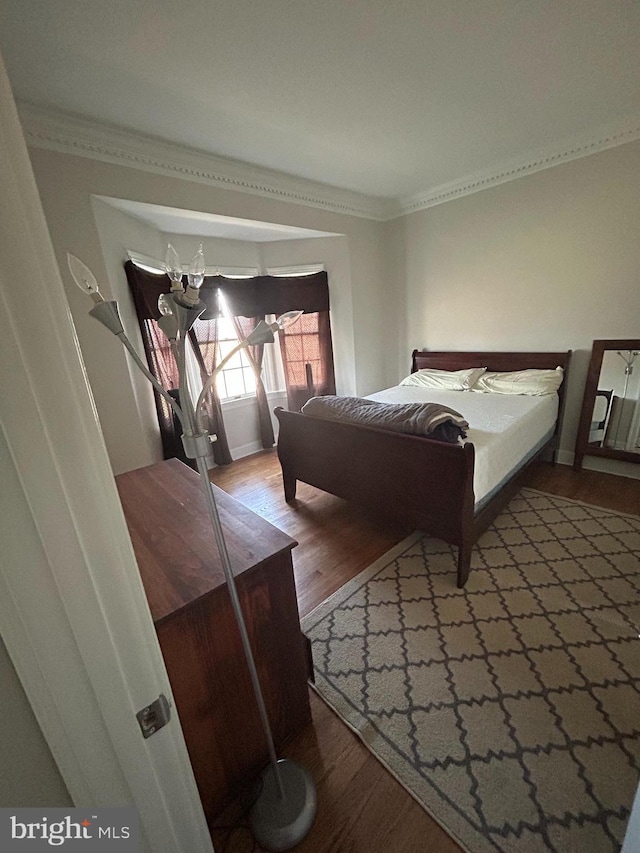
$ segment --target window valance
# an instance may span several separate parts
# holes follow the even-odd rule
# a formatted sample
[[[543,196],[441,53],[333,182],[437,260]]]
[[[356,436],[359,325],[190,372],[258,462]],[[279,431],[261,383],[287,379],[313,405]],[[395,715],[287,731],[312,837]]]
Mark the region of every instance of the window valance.
[[[258,276],[247,279],[233,279],[222,276],[206,276],[200,292],[200,297],[207,307],[202,319],[214,319],[218,314],[217,290],[220,290],[232,315],[253,318],[273,314],[278,316],[294,308],[302,310],[306,313],[329,312],[329,297],[328,278],[325,270],[308,275],[292,277]],[[160,315],[157,305],[159,294],[170,291],[170,282],[166,274],[157,274],[141,269],[129,261],[125,265],[128,280],[133,293],[138,315],[141,319],[159,319]]]

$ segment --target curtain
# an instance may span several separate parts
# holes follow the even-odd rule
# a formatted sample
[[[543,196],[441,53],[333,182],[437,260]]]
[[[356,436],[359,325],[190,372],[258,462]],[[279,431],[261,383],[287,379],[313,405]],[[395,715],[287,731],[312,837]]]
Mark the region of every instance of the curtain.
[[[166,275],[148,272],[127,261],[124,266],[135,306],[149,368],[166,391],[177,398],[178,392],[178,372],[176,363],[168,340],[156,323],[160,316],[157,306],[159,294],[170,292],[170,281]],[[165,399],[154,388],[154,394],[163,450],[164,458],[178,457],[194,468],[194,462],[185,457],[180,436],[182,429]],[[216,319],[208,320],[201,318],[194,326],[190,335],[193,351],[202,374],[215,367],[217,354]],[[217,439],[212,445],[214,461],[219,465],[228,464],[232,461],[222,417],[220,401],[215,386],[207,401],[205,409],[208,417],[207,432],[217,435]],[[210,297],[204,317],[217,316],[217,301]],[[199,344],[199,338],[207,342],[202,348]]]
[[[171,351],[169,341],[153,320],[143,320],[141,327],[142,337],[149,367],[154,376],[158,379],[163,388],[169,392],[178,402],[178,374],[177,365]],[[181,441],[180,425],[176,421],[176,417],[171,407],[165,399],[154,388],[154,396],[160,429],[164,458],[176,457],[186,461]]]
[[[246,346],[245,351],[254,373],[256,385],[256,394],[258,413],[258,423],[261,441],[263,448],[268,448],[274,446],[275,440],[266,391],[261,377],[264,345]],[[233,316],[233,321],[239,341],[246,337],[255,329],[259,322],[258,318],[237,317]]]
[[[284,366],[289,410],[299,411],[306,401],[314,396],[336,394],[331,337],[328,310],[303,314],[299,321],[287,329],[282,330],[279,335],[282,358]]]
[[[213,373],[219,361],[218,326],[216,319],[204,319],[200,318],[189,331],[189,339],[200,370],[202,385],[206,382],[208,376]],[[214,459],[217,465],[230,464],[232,460],[222,414],[222,408],[217,389],[214,384],[204,403],[204,408],[208,421],[208,433],[217,435],[217,440],[212,444]]]
[[[326,271],[306,276],[294,277],[257,276],[249,279],[231,279],[220,276],[207,276],[199,294],[207,308],[191,329],[190,338],[202,375],[212,372],[219,360],[218,331],[217,320],[219,316],[218,289],[222,294],[233,318],[239,338],[245,337],[267,315],[279,316],[289,310],[300,309],[305,313],[297,323],[279,333],[285,376],[288,405],[291,410],[299,410],[310,396],[335,393],[335,383],[329,313],[328,281]],[[155,322],[160,316],[157,306],[158,296],[171,290],[167,275],[148,272],[127,261],[125,268],[138,316],[149,367],[167,391],[174,391],[178,385],[177,368],[167,340]],[[261,439],[264,447],[272,447],[274,439],[266,393],[260,375],[264,347],[247,347],[246,352],[255,374]],[[216,464],[226,464],[231,461],[219,397],[215,386],[207,403],[208,431],[219,438],[212,446]],[[165,459],[178,454],[175,447],[181,446],[170,408],[162,396],[155,393]]]

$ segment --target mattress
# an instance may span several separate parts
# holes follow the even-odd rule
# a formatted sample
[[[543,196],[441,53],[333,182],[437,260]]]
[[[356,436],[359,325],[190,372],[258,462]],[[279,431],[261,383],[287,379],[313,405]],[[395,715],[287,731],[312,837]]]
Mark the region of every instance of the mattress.
[[[553,434],[558,413],[558,394],[539,396],[513,395],[425,389],[411,386],[395,386],[368,396],[368,399],[388,403],[425,402],[438,403],[459,412],[469,423],[467,441],[473,443],[475,450],[474,484],[475,510],[479,510],[513,474],[533,456]]]

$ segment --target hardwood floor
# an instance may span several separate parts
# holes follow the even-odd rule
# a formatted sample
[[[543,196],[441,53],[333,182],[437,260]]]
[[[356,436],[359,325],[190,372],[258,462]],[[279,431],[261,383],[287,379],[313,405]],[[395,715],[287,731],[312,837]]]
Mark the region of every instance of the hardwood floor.
[[[275,451],[265,451],[210,471],[210,477],[213,482],[300,543],[293,553],[294,565],[300,615],[304,616],[336,590],[412,531],[374,518],[342,500],[299,482],[296,501],[290,505],[284,502],[280,467]]]
[[[428,850],[434,853],[456,853],[461,849],[402,787],[337,716],[311,691],[313,725],[288,744],[285,755],[310,769],[318,789],[318,813],[310,835],[295,849],[304,853],[417,853]],[[296,502],[288,506],[284,501],[279,463],[275,451],[264,451],[210,472],[212,481],[298,541],[293,557],[300,614],[304,615],[407,535],[411,531],[376,518],[334,497],[299,483]],[[640,515],[640,482],[591,471],[574,472],[570,467],[543,463],[532,472],[526,485],[548,492],[621,511]],[[220,833],[213,830],[217,853],[244,853],[253,850],[249,832]],[[238,804],[223,820],[232,823],[239,808]]]

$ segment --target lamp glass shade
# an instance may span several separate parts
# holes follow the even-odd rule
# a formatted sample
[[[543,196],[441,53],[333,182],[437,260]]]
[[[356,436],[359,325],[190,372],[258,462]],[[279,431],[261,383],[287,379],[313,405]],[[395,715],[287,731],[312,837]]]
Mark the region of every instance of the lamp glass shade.
[[[285,313],[279,316],[276,322],[279,328],[282,329],[291,325],[297,321],[304,312],[301,310],[292,310]]]
[[[206,268],[206,264],[203,252],[202,244],[200,244],[199,249],[192,259],[188,271],[188,278],[189,286],[197,290],[201,287],[204,280]]]
[[[182,269],[178,253],[173,246],[169,242],[164,261],[164,268],[166,273],[173,283],[182,287]]]
[[[172,316],[173,312],[172,301],[168,294],[162,293],[158,298],[158,309],[162,316]]]
[[[93,274],[84,263],[75,256],[68,252],[67,255],[67,261],[69,269],[74,280],[78,287],[84,292],[90,295],[99,295],[99,290],[97,282]]]

